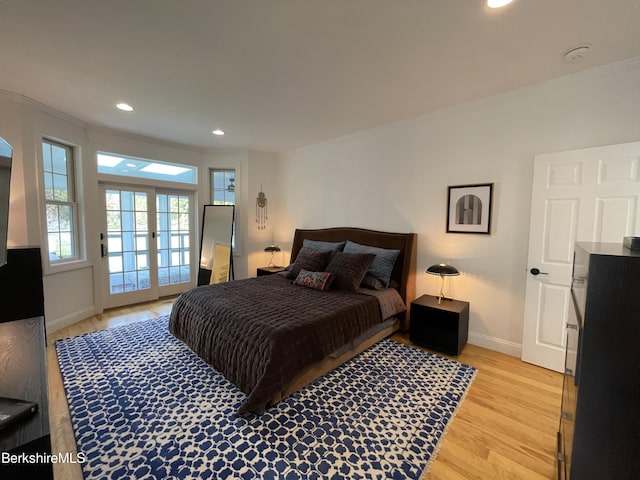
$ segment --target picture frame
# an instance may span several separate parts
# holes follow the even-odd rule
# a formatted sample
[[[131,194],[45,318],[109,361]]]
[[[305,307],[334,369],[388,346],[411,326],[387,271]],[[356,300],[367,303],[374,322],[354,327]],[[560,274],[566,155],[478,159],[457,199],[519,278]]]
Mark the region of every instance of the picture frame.
[[[458,185],[448,187],[447,210],[447,222],[446,233],[464,233],[487,234],[491,233],[492,202],[493,198],[493,183],[484,183],[482,184]]]

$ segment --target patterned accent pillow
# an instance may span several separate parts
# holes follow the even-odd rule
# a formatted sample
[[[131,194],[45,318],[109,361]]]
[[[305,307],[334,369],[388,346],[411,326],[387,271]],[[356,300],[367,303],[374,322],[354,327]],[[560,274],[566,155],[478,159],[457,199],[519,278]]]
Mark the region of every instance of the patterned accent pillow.
[[[342,252],[338,252],[324,270],[327,272],[336,274],[332,286],[339,290],[350,292],[355,292],[359,286],[375,256],[374,254],[351,254]]]
[[[319,290],[327,290],[335,277],[334,274],[327,272],[312,272],[302,268],[293,283],[295,284]]]
[[[293,264],[289,265],[289,270],[286,277],[290,279],[295,279],[302,268],[303,269],[316,272],[319,271],[323,271],[327,264],[330,253],[330,251],[324,251],[316,250],[306,247],[302,247],[299,252]]]
[[[375,258],[369,267],[367,273],[381,280],[385,288],[388,287],[393,269],[400,252],[400,250],[380,248],[366,245],[361,245],[347,240],[344,250],[345,253],[357,253],[361,254],[366,253],[374,254]]]

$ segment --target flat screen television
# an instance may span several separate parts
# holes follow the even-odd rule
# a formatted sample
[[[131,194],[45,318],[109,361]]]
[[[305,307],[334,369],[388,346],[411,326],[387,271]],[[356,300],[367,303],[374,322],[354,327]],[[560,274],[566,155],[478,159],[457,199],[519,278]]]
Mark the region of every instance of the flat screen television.
[[[7,142],[0,138],[0,267],[6,264],[7,258],[7,245],[8,223],[10,200],[10,185],[11,173],[12,155],[13,149]]]

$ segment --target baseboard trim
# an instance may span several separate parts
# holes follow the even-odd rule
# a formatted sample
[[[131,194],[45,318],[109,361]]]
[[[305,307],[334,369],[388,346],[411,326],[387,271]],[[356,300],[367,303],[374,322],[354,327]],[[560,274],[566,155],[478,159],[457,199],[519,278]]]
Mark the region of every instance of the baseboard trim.
[[[95,306],[91,306],[52,320],[46,317],[46,324],[47,334],[52,333],[92,316],[96,313]]]
[[[522,345],[517,343],[473,332],[469,332],[468,337],[468,343],[485,348],[487,348],[502,353],[521,358],[522,352]]]

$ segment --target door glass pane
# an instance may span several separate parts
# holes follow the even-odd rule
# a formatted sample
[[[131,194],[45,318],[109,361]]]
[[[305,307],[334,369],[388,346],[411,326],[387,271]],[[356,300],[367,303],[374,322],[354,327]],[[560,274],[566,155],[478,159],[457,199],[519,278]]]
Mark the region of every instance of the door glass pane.
[[[148,240],[149,230],[147,222],[148,206],[147,194],[142,192],[108,189],[106,193],[107,222],[108,240],[107,238],[110,287],[110,294],[136,291],[150,288],[149,275],[149,259]]]
[[[191,255],[189,241],[190,219],[190,204],[188,196],[175,194],[156,194],[157,218],[158,279],[160,286],[189,282],[191,281]]]

